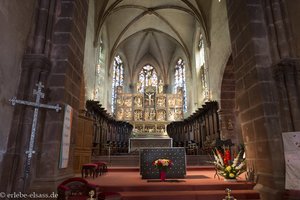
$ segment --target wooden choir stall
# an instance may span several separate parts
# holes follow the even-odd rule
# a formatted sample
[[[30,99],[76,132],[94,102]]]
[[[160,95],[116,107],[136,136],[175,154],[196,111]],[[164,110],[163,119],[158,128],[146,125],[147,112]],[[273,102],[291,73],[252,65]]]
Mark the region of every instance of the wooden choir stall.
[[[170,123],[167,127],[167,131],[169,135],[173,140],[173,147],[185,147],[187,155],[207,154],[214,145],[216,140],[220,138],[219,121],[218,110],[218,103],[215,101],[206,102],[206,103],[189,117],[181,121],[174,122]]]
[[[128,151],[128,143],[130,135],[132,131],[133,127],[132,125],[126,122],[122,121],[117,121],[110,115],[107,112],[97,101],[87,101],[86,106],[88,114],[93,117],[94,121],[93,145],[92,152],[93,156],[104,155],[109,155],[127,153]]]

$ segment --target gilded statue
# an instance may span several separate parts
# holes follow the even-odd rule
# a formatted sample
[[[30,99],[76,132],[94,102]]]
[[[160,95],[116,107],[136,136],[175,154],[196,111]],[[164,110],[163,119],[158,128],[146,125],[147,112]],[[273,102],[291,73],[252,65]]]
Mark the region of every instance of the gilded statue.
[[[132,106],[132,99],[130,97],[127,97],[126,99],[125,97],[124,104],[129,107]]]
[[[123,103],[123,101],[122,96],[118,96],[116,100],[117,105],[121,106]]]
[[[149,107],[151,104],[152,106],[154,93],[148,92],[150,93],[144,93],[146,94],[148,98],[146,99],[148,102]]]
[[[175,98],[172,97],[168,99],[168,102],[169,106],[175,106]]]
[[[131,109],[129,108],[130,109],[126,109],[125,113],[125,117],[126,119],[130,119],[132,115],[131,114]]]
[[[165,98],[163,97],[158,97],[157,100],[157,105],[160,107],[165,107]]]
[[[158,92],[159,94],[163,93],[164,85],[164,84],[161,79],[159,82],[158,88]]]
[[[121,108],[117,110],[116,118],[119,120],[123,119],[123,115],[124,113],[123,108]]]
[[[168,117],[169,120],[174,121],[175,118],[174,114],[175,116],[175,111],[172,109],[170,109]]]
[[[176,117],[175,115],[176,120],[179,120],[183,118],[183,116],[182,109],[176,109],[175,113]]]
[[[134,111],[134,118],[136,121],[140,121],[142,117],[142,112],[138,110]]]
[[[136,107],[141,107],[142,105],[142,97],[138,96],[136,96],[134,100],[134,103]]]
[[[149,119],[151,120],[155,120],[155,118],[156,114],[154,109],[151,109],[150,113],[149,114]]]
[[[145,112],[144,116],[144,120],[147,121],[149,118],[149,114],[150,114],[148,109],[146,109]]]
[[[182,106],[183,99],[181,98],[183,97],[178,97],[176,100],[176,106]]]
[[[136,88],[138,94],[139,93],[140,93],[142,88],[142,84],[143,83],[139,82],[137,84],[137,90]]]
[[[158,110],[157,116],[157,120],[160,121],[164,121],[165,119],[165,111],[164,110],[160,110],[159,112]]]

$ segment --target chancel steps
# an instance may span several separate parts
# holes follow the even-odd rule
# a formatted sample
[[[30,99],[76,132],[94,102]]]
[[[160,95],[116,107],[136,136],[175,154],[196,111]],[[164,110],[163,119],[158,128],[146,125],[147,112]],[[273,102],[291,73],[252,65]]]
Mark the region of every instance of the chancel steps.
[[[239,200],[259,200],[259,193],[253,189],[254,183],[245,182],[243,175],[237,182],[227,182],[220,178],[214,177],[215,172],[213,169],[205,168],[192,168],[188,167],[187,174],[184,179],[168,179],[164,182],[162,182],[158,179],[142,179],[137,168],[128,168],[122,171],[121,168],[112,168],[104,175],[95,179],[88,178],[89,182],[100,185],[101,191],[108,191],[119,192],[122,196],[122,200],[198,200],[221,200],[225,198],[226,194],[225,190],[228,188],[233,192],[230,194]]]

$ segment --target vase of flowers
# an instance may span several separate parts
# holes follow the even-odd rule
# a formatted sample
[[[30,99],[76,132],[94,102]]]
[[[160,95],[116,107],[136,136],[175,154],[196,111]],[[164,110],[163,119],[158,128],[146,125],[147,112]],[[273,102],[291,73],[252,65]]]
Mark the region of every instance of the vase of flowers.
[[[223,152],[217,148],[213,150],[213,153],[215,160],[213,163],[215,164],[216,172],[219,175],[223,177],[225,181],[236,181],[236,178],[241,174],[246,171],[246,162],[244,154],[244,149],[240,150],[233,160],[231,158],[231,153],[229,148],[223,148]]]
[[[166,177],[167,168],[168,170],[173,164],[171,160],[167,159],[158,159],[154,161],[153,162],[153,166],[154,166],[159,170],[160,178],[161,181],[165,181]]]

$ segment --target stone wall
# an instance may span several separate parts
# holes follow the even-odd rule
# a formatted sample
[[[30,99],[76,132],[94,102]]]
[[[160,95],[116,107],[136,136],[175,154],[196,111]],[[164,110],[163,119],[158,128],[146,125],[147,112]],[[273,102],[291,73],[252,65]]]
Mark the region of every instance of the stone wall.
[[[14,108],[9,101],[9,99],[16,95],[20,78],[22,58],[25,51],[33,19],[36,0],[30,0],[24,4],[20,4],[18,0],[2,0],[0,3],[0,30],[1,34],[0,41],[0,105],[0,138],[1,136],[0,145],[0,173],[1,175],[3,157],[7,149],[7,145],[12,121]]]
[[[31,101],[35,101],[35,97],[32,92],[36,87],[36,83],[40,81],[45,85],[43,92],[45,92],[45,98],[40,102],[50,104],[59,104],[64,108],[60,113],[40,108],[38,120],[34,147],[35,153],[32,157],[30,171],[28,178],[24,177],[24,167],[26,160],[26,153],[30,138],[33,113],[32,107],[28,106],[15,106],[8,141],[9,148],[5,154],[3,160],[1,178],[1,191],[11,192],[14,191],[21,191],[25,192],[30,191],[51,192],[56,191],[56,186],[62,179],[73,175],[73,166],[72,161],[75,135],[77,131],[77,124],[80,94],[81,85],[83,73],[83,61],[85,36],[88,7],[88,1],[42,0],[37,2],[33,1],[25,6],[19,3],[11,4],[12,1],[3,7],[7,6],[7,10],[1,7],[1,11],[10,11],[10,13],[17,13],[11,11],[11,6],[20,10],[17,15],[10,15],[12,23],[6,25],[9,31],[2,31],[5,33],[11,34],[11,37],[18,38],[12,45],[16,44],[8,53],[13,56],[17,55],[15,66],[22,60],[20,74],[20,81],[16,96],[20,99]],[[72,133],[69,166],[64,169],[58,169],[64,110],[65,103],[72,106],[74,110],[74,114],[72,128]],[[12,75],[7,75],[10,79],[8,82],[13,85],[18,82],[18,77],[12,82]],[[19,66],[11,67],[12,71],[17,70]],[[8,56],[7,63],[11,63]],[[37,10],[33,10],[35,4]],[[20,48],[20,51],[13,48]],[[24,49],[27,45],[26,53]],[[10,126],[6,124],[6,129]]]
[[[284,161],[280,121],[279,116],[278,99],[276,93],[275,82],[272,75],[270,47],[263,6],[261,1],[239,1],[239,2],[228,0],[227,5],[229,21],[229,25],[232,47],[232,53],[236,83],[236,102],[239,113],[239,118],[241,123],[244,142],[245,143],[248,165],[253,165],[257,176],[257,182],[256,189],[260,190],[261,199],[282,199],[281,195],[284,188]]]
[[[73,109],[73,116],[71,136],[71,143],[68,167],[63,169],[58,168],[61,140],[61,136],[63,121],[63,111],[59,115],[47,112],[45,119],[45,128],[40,142],[41,154],[37,162],[36,176],[33,183],[32,190],[54,191],[57,184],[67,177],[73,176],[73,158],[75,139],[77,131],[78,113],[80,106],[80,96],[81,86],[83,79],[83,62],[88,10],[88,0],[78,1],[72,1],[62,0],[57,2],[55,21],[53,28],[53,42],[50,57],[52,64],[52,69],[48,79],[48,86],[50,91],[49,99],[54,102],[60,102],[64,110],[64,105],[69,104]]]

